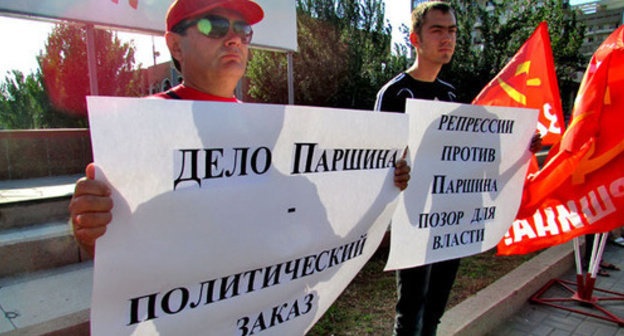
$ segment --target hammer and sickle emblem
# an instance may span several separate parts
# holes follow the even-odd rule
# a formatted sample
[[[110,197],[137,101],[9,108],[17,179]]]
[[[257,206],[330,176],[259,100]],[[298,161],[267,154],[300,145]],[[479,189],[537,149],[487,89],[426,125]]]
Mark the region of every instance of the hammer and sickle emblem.
[[[527,104],[526,100],[526,96],[504,81],[498,77],[498,81],[502,89],[515,101],[523,105]],[[515,77],[523,74],[529,74],[531,62],[527,61],[518,65],[516,70]],[[541,86],[541,80],[538,78],[531,78],[527,80],[527,86],[532,86],[537,87]]]

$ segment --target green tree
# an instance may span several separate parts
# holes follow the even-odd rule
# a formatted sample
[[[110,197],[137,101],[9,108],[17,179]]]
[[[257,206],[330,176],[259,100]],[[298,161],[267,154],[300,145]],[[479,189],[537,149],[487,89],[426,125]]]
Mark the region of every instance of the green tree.
[[[0,128],[17,129],[71,127],[87,127],[86,112],[86,96],[90,94],[86,49],[86,31],[84,27],[60,24],[56,26],[50,34],[44,48],[37,57],[40,69],[26,77],[19,71],[12,71],[0,85]],[[123,43],[110,31],[95,30],[96,57],[100,95],[131,96],[140,96],[140,85],[142,81],[142,72],[134,70],[134,55],[135,49],[132,43]]]
[[[293,57],[294,68],[295,104],[364,109],[372,109],[378,89],[393,76],[407,67],[408,62],[405,53],[391,54],[391,28],[384,19],[385,8],[382,0],[298,0],[297,7],[298,52]],[[247,76],[250,80],[249,94],[259,102],[287,103],[287,62],[284,54],[255,50],[248,66]]]
[[[13,70],[0,85],[0,129],[21,129],[40,128],[43,123],[43,115],[46,110],[45,101],[46,103],[45,91],[41,83],[41,72],[36,72],[25,77],[21,71]]]
[[[86,44],[86,27],[75,25],[60,24],[55,27],[48,37],[45,48],[38,57],[45,89],[54,109],[71,115],[86,116],[86,96],[90,94]],[[116,34],[103,30],[95,30],[95,48],[99,95],[124,96],[140,96],[141,73],[134,70],[134,47],[132,43],[121,43]]]
[[[542,20],[548,23],[553,53],[564,111],[570,111],[570,96],[576,92],[578,85],[574,80],[575,72],[583,69],[586,61],[580,51],[584,36],[584,26],[577,18],[577,13],[569,8],[567,0],[545,0],[538,2],[527,0],[507,0],[489,1],[485,4],[458,0],[450,0],[451,4],[457,13],[458,33],[456,51],[451,64],[442,68],[441,77],[451,81],[457,88],[459,102],[470,102],[480,91],[505,65],[527,39]]]
[[[26,76],[18,70],[14,70],[6,76],[0,87],[0,129],[23,129],[46,128],[56,128],[87,127],[86,118],[59,112],[52,107],[43,84],[42,74],[39,70]]]

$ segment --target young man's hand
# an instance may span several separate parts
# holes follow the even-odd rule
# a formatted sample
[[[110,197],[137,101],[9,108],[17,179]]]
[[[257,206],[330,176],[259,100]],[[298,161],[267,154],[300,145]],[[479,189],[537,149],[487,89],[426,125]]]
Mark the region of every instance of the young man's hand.
[[[411,169],[408,165],[405,159],[401,159],[395,164],[394,177],[394,184],[402,191],[406,189],[408,185],[408,182],[410,178],[410,173]]]
[[[536,133],[533,137],[531,141],[530,150],[534,154],[540,151],[542,147],[542,139],[539,133]]]

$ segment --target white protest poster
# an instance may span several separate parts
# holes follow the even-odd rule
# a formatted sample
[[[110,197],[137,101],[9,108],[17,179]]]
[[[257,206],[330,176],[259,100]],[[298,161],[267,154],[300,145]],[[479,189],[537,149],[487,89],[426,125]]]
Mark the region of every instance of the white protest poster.
[[[307,107],[128,98],[88,97],[88,104],[97,180],[104,180],[113,187],[113,220],[104,236],[97,240],[91,313],[91,335],[302,335],[318,320],[376,250],[387,228],[400,193],[393,183],[393,165],[407,143],[407,115]]]
[[[534,133],[538,114],[538,110],[471,105],[420,100],[407,100],[406,112],[410,117],[408,162],[412,168],[409,186],[401,195],[396,211],[392,219],[390,255],[385,270],[407,268],[470,255],[485,251],[497,245],[515,218],[521,199],[522,189],[531,154],[529,150],[530,141]]]

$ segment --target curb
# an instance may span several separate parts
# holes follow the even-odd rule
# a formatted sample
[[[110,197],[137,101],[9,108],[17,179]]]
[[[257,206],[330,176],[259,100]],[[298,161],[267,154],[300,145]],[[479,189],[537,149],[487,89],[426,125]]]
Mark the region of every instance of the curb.
[[[544,251],[484,289],[447,311],[443,316],[438,331],[438,335],[485,335],[514,314],[526,303],[528,299],[550,280],[559,277],[569,271],[574,264],[574,258],[572,241],[567,243],[555,246]]]
[[[90,335],[90,309],[86,309],[35,325],[17,329],[1,335],[6,336],[28,336],[33,335],[56,336],[75,336],[82,335],[86,336]]]

